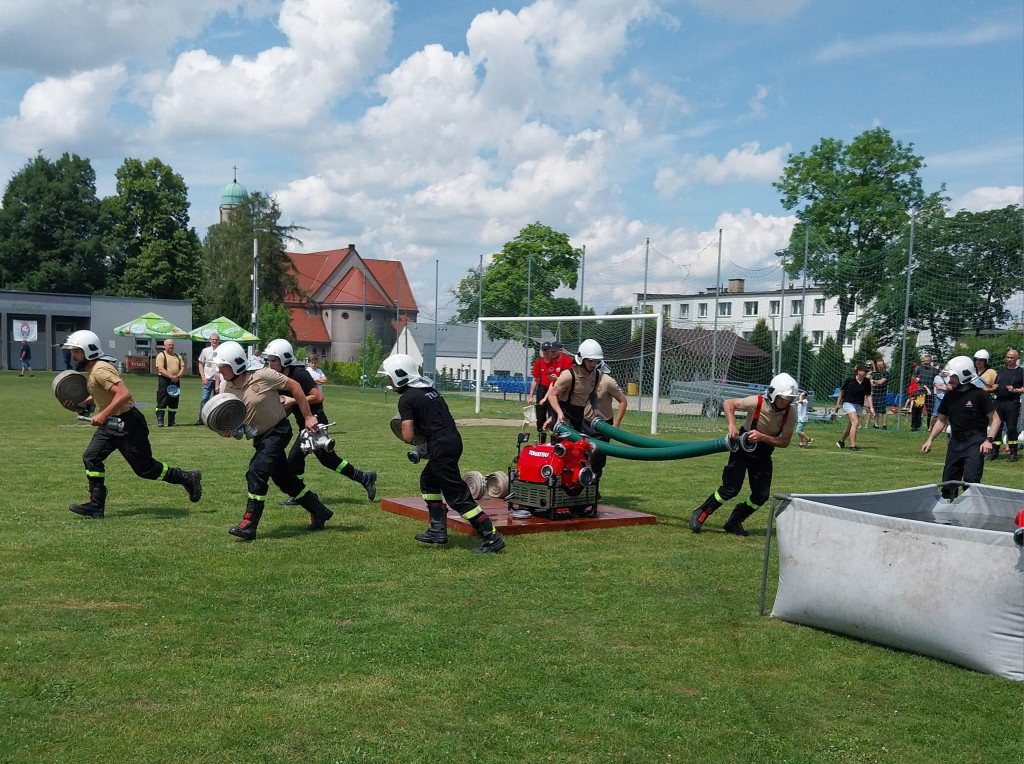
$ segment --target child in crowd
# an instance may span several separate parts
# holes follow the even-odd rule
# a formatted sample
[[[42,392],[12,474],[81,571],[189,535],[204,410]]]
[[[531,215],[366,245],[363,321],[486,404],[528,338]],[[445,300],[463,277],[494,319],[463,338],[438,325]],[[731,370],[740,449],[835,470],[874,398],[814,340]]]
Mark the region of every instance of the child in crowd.
[[[808,421],[808,410],[809,404],[806,390],[801,390],[796,404],[797,412],[797,423],[795,431],[799,438],[798,447],[803,448],[807,447],[814,441],[803,431]]]

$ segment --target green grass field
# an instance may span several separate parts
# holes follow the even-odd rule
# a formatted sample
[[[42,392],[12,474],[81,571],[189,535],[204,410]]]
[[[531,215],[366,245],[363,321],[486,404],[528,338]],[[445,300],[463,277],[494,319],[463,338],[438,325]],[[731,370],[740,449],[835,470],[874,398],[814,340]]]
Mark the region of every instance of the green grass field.
[[[0,540],[0,761],[34,761],[784,761],[1000,762],[1021,760],[1024,694],[1020,685],[933,660],[756,615],[766,510],[751,517],[749,540],[719,533],[727,509],[712,517],[699,537],[685,526],[691,511],[718,483],[725,455],[657,464],[611,461],[601,488],[606,502],[658,515],[657,526],[511,537],[502,556],[471,555],[476,539],[454,533],[448,549],[423,547],[411,537],[425,526],[368,504],[360,487],[309,462],[308,483],[337,514],[324,533],[307,534],[305,511],[278,506],[275,488],[255,543],[238,542],[225,531],[242,517],[250,445],[191,426],[151,431],[156,458],[204,473],[204,499],[191,506],[181,488],[137,479],[117,453],[107,461],[107,517],[97,522],[68,513],[67,505],[87,495],[81,456],[92,432],[53,400],[49,373],[30,378],[0,375]],[[919,436],[865,431],[857,454],[835,449],[838,426],[810,424],[814,447],[776,452],[774,491],[863,491],[938,481],[945,447],[922,457]],[[386,426],[397,405],[394,394],[327,387],[327,411],[338,423],[339,451],[359,467],[379,472],[378,497],[418,494],[418,473]],[[465,427],[463,469],[501,470],[514,452],[515,428]],[[1018,487],[1024,484],[1024,464],[986,465],[985,482]],[[131,377],[127,382],[152,423],[156,378]],[[520,418],[521,403],[486,400],[483,417]],[[183,384],[182,424],[195,421],[198,382]],[[455,417],[473,416],[471,398],[450,397]]]

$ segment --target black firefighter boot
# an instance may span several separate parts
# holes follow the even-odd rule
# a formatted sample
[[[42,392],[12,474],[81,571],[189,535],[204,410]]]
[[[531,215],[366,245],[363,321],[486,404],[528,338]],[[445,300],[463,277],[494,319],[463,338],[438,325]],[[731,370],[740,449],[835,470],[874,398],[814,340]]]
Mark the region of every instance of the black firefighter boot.
[[[190,502],[195,503],[199,502],[202,496],[202,475],[201,471],[187,471],[174,467],[170,467],[163,480],[170,484],[179,485],[183,486],[187,490]]]
[[[723,526],[723,532],[745,537],[749,535],[742,525],[744,521],[757,511],[757,507],[753,507],[746,500],[736,506],[729,518]]]
[[[358,483],[363,486],[367,493],[367,497],[369,501],[374,501],[376,494],[376,488],[377,472],[363,472],[356,469],[353,478]]]
[[[161,409],[157,409],[156,414],[157,423],[156,427],[164,427],[164,411]]]
[[[472,550],[474,554],[493,553],[499,552],[505,548],[505,542],[502,536],[495,528],[491,520],[485,513],[470,521],[473,526],[481,536],[483,540],[480,546]]]
[[[297,501],[298,505],[305,509],[309,513],[311,521],[307,528],[309,531],[316,531],[324,529],[326,522],[332,518],[334,513],[321,502],[316,494],[310,491],[301,496]]]
[[[167,413],[168,420],[167,425],[168,427],[172,427],[176,426],[175,418],[176,416],[176,410],[170,409]]]
[[[429,529],[414,536],[415,540],[428,544],[437,544],[442,545],[446,544],[448,540],[447,531],[447,508],[442,502],[428,502],[429,524]]]
[[[88,517],[99,519],[104,517],[105,500],[107,495],[107,489],[102,481],[89,479],[89,500],[80,504],[73,504],[69,506],[69,510],[77,514]]]
[[[695,533],[699,533],[705,520],[723,504],[716,499],[714,493],[706,499],[704,503],[693,512],[689,521],[689,527]]]
[[[1009,446],[1010,452],[1007,461],[1011,463],[1014,463],[1018,461],[1018,444],[1012,444]]]
[[[249,498],[247,501],[246,511],[243,520],[236,526],[230,528],[228,532],[232,535],[247,541],[251,541],[256,537],[257,527],[263,513],[264,507],[264,501]]]

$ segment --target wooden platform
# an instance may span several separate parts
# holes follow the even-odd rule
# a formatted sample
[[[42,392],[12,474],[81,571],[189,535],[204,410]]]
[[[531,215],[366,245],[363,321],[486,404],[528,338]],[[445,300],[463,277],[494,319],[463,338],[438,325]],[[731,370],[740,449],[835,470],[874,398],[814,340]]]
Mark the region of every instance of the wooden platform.
[[[616,527],[657,524],[656,516],[599,504],[597,517],[584,517],[553,520],[537,517],[520,519],[510,516],[506,502],[493,498],[482,498],[478,504],[491,518],[497,529],[504,535],[513,535],[548,532],[589,530]],[[419,497],[385,498],[381,503],[382,510],[412,518],[427,524],[428,513],[423,499]],[[456,512],[449,509],[447,517],[448,530],[471,535],[475,533],[471,525]]]

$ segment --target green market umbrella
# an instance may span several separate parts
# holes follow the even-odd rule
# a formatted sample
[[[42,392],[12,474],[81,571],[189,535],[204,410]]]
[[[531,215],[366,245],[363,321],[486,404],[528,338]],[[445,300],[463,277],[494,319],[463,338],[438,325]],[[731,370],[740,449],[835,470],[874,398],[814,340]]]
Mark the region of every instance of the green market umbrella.
[[[189,333],[173,324],[152,311],[117,327],[113,331],[115,335],[133,337],[144,337],[156,339],[189,339]]]
[[[204,342],[208,341],[211,334],[218,333],[220,341],[233,341],[243,344],[250,344],[259,342],[259,338],[243,328],[225,316],[221,316],[191,331],[190,335],[194,341]]]

